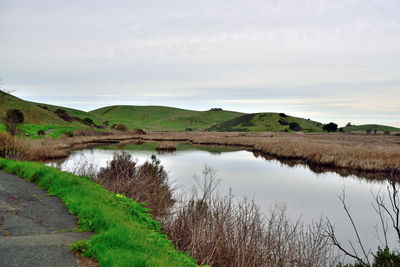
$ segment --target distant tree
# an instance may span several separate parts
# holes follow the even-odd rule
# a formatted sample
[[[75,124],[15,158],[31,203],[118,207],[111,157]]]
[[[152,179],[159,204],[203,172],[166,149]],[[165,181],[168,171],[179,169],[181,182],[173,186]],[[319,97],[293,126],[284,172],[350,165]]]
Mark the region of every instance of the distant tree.
[[[373,129],[370,128],[366,129],[366,134],[371,134],[372,130]]]
[[[13,136],[15,136],[17,130],[17,126],[20,124],[22,124],[24,120],[24,116],[22,112],[20,110],[16,109],[10,109],[9,111],[8,109],[5,119],[5,125],[8,132]]]
[[[302,129],[298,123],[297,122],[293,122],[289,124],[289,126],[290,130],[298,132],[296,131],[302,131]]]
[[[329,123],[323,126],[323,130],[329,132],[336,132],[338,127],[338,125],[332,122]]]
[[[377,129],[375,127],[374,132],[374,134],[377,134]]]
[[[346,125],[346,127],[354,126],[356,125],[352,125],[351,122],[348,122]]]

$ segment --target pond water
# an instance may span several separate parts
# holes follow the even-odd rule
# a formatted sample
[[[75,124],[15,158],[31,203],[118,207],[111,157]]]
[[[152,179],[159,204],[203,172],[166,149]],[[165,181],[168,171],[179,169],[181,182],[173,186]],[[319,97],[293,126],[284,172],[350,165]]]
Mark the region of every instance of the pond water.
[[[105,166],[117,150],[123,150],[128,152],[141,163],[147,160],[152,154],[156,154],[167,171],[171,180],[175,182],[175,185],[182,186],[181,191],[187,191],[194,183],[193,174],[201,174],[205,163],[217,170],[217,175],[221,182],[218,189],[220,193],[227,193],[230,187],[235,196],[239,198],[243,197],[254,198],[266,214],[276,203],[286,205],[289,216],[294,220],[300,217],[306,224],[327,217],[334,223],[338,239],[349,249],[348,240],[355,241],[355,236],[349,220],[338,198],[345,189],[346,199],[365,246],[375,252],[378,245],[382,245],[377,239],[374,227],[380,220],[370,204],[373,200],[372,193],[376,193],[380,190],[385,194],[387,182],[381,181],[376,181],[354,176],[343,177],[334,172],[326,172],[318,175],[304,165],[296,165],[292,167],[277,160],[267,160],[261,157],[255,157],[253,153],[248,151],[232,151],[232,149],[213,149],[209,151],[187,145],[179,146],[176,152],[159,154],[154,150],[155,144],[134,145],[130,144],[124,147],[109,146],[75,151],[61,164],[62,170],[69,170],[78,161],[84,159],[95,164],[99,167]],[[395,234],[391,233],[391,243],[395,244]]]

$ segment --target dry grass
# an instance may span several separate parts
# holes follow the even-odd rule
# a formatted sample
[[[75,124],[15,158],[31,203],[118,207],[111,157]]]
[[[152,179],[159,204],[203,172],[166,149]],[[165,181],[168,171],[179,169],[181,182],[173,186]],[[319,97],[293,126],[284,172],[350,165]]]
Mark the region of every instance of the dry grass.
[[[393,170],[400,170],[400,137],[396,136],[373,135],[336,134],[296,134],[274,133],[151,133],[146,136],[146,139],[179,140],[186,139],[195,144],[208,144],[234,146],[282,159],[300,160],[304,163],[311,165],[317,165],[371,172],[390,172]]]
[[[263,155],[285,160],[296,160],[315,168],[319,166],[338,168],[344,170],[352,170],[368,172],[377,172],[388,173],[394,170],[400,171],[400,136],[353,134],[309,134],[299,133],[295,134],[279,133],[239,133],[231,132],[225,133],[203,132],[151,132],[144,134],[131,131],[129,132],[114,132],[106,135],[102,134],[75,136],[71,138],[65,137],[55,140],[44,139],[36,140],[30,140],[28,145],[20,139],[21,147],[30,151],[17,156],[25,159],[42,160],[54,158],[65,157],[69,149],[80,148],[99,143],[115,143],[139,141],[158,141],[157,149],[174,149],[177,142],[183,141],[201,145],[218,145],[231,146],[256,152]]]

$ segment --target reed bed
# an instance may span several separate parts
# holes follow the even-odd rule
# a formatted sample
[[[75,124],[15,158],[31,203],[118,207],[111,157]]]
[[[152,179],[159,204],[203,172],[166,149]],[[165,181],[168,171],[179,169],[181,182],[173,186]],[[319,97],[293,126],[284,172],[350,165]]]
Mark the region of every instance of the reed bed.
[[[36,160],[43,160],[62,157],[66,157],[70,149],[82,148],[101,143],[111,143],[144,142],[148,141],[157,142],[157,150],[174,150],[178,142],[187,142],[200,145],[219,145],[235,147],[260,153],[266,156],[270,156],[281,159],[299,160],[311,166],[323,166],[361,171],[389,173],[395,170],[400,172],[400,136],[354,134],[347,134],[339,133],[335,134],[293,133],[249,133],[227,132],[149,132],[145,134],[134,131],[116,132],[109,134],[84,135],[57,139],[24,140],[19,139],[15,142],[19,143],[14,156],[9,158]],[[4,142],[8,142],[13,146],[17,146],[9,137],[5,138],[3,134],[0,138],[0,147],[5,147]],[[25,151],[23,154],[20,150]]]

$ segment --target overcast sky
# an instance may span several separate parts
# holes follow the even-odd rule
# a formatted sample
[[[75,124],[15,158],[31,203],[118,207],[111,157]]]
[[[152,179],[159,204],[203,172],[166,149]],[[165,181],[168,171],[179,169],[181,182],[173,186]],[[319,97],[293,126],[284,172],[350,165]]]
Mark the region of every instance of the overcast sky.
[[[198,110],[204,110],[214,107],[246,112],[277,111],[312,119],[327,123],[333,121],[342,125],[348,122],[359,124],[377,122],[400,127],[400,0],[294,0],[290,1],[258,0],[165,0],[118,1],[62,0],[0,0],[0,74],[5,89],[16,89],[15,95],[24,99],[89,110],[104,106],[117,104],[136,105],[165,105]]]

